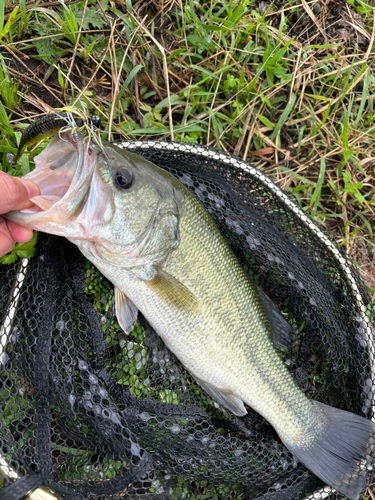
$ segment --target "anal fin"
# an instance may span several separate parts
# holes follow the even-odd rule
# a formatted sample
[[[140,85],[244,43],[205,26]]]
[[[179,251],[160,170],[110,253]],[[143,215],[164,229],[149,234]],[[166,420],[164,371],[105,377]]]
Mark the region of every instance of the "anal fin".
[[[120,326],[125,333],[129,333],[132,329],[137,319],[138,311],[137,307],[133,303],[125,294],[116,287],[115,290],[115,310],[117,319]]]
[[[235,395],[232,391],[224,389],[219,388],[209,383],[202,380],[197,377],[194,377],[198,384],[216,401],[234,414],[238,416],[243,416],[248,413],[245,408],[244,404],[240,397]]]

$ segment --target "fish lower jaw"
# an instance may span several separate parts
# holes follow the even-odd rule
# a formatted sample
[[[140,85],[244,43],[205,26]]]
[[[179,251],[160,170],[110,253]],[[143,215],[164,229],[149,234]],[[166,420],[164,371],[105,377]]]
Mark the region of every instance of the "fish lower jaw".
[[[55,213],[51,213],[52,209],[48,211],[44,211],[28,213],[13,211],[3,215],[6,219],[33,230],[39,231],[58,236],[62,236],[72,240],[84,240],[86,237],[86,231],[85,226],[78,221],[68,221],[62,218],[58,218]]]

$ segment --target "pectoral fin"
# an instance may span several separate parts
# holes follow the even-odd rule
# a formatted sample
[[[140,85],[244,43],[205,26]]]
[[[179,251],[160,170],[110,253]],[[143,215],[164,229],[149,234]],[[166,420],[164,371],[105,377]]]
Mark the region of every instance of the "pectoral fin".
[[[132,329],[137,319],[138,311],[137,307],[133,303],[124,293],[117,288],[115,288],[115,310],[117,319],[120,326],[125,333],[129,333]]]
[[[232,391],[225,389],[219,388],[198,378],[199,377],[194,377],[197,382],[213,399],[236,415],[239,416],[243,416],[248,413],[245,408],[244,404],[240,397],[235,395]]]
[[[169,303],[171,303],[180,309],[184,309],[192,313],[196,313],[200,308],[200,304],[197,298],[188,288],[175,278],[168,273],[158,268],[156,275],[151,280],[145,281],[147,286],[165,299]]]

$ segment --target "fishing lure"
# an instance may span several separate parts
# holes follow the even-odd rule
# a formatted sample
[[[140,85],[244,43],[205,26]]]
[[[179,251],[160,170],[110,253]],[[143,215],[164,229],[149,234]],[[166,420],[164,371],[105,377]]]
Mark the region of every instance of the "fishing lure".
[[[7,156],[7,162],[17,164],[25,149],[45,138],[68,131],[82,130],[88,133],[89,138],[96,137],[96,142],[100,142],[95,133],[100,124],[100,117],[96,115],[88,116],[80,110],[71,107],[61,108],[61,112],[54,113],[42,117],[29,126],[23,133],[19,145],[17,152],[14,156],[10,153]]]

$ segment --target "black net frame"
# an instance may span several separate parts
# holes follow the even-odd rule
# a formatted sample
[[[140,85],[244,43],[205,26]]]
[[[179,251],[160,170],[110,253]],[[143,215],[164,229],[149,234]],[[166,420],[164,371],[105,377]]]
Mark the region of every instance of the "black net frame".
[[[0,363],[1,416],[0,421],[0,499],[18,500],[29,491],[45,485],[61,498],[77,500],[100,499],[257,498],[265,500],[344,498],[325,485],[298,462],[282,444],[273,429],[253,410],[242,418],[231,416],[211,400],[197,385],[142,317],[128,338],[119,329],[114,316],[112,287],[81,255],[77,248],[64,239],[40,234],[35,257],[0,269],[1,302]],[[374,419],[374,311],[369,294],[352,263],[341,249],[279,188],[266,176],[242,160],[210,148],[183,143],[136,141],[122,142],[119,146],[144,157],[173,174],[195,194],[211,215],[246,270],[278,306],[295,330],[296,338],[292,352],[281,352],[283,358],[300,387],[314,399]]]

